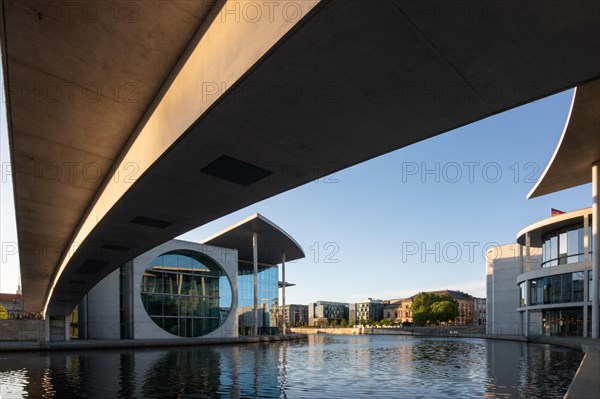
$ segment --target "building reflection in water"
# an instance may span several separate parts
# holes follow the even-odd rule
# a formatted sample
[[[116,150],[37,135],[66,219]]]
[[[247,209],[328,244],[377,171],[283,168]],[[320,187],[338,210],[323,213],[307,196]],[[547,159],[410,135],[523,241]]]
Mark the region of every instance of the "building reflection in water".
[[[185,348],[171,350],[87,351],[77,354],[54,352],[48,354],[34,353],[2,355],[0,363],[0,382],[2,398],[19,397],[63,397],[67,393],[70,398],[110,397],[114,398],[177,397],[251,397],[278,398],[284,396],[280,388],[281,375],[279,365],[285,345],[273,344],[236,345],[215,347]]]
[[[476,396],[481,397],[562,397],[581,358],[576,352],[561,348],[515,342],[472,339],[411,338],[375,336],[310,336],[308,341],[219,346],[186,347],[164,350],[155,349],[84,351],[75,354],[63,352],[33,353],[0,353],[0,393],[3,399],[25,397],[47,398],[54,397],[84,398],[209,397],[253,398],[318,397],[328,396],[383,397],[392,392],[399,397],[435,396],[452,397]]]

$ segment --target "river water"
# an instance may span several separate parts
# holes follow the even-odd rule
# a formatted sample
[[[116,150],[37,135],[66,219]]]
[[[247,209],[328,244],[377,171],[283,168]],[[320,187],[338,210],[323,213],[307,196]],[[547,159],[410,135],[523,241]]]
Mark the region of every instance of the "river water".
[[[582,352],[553,346],[506,341],[458,338],[424,338],[393,336],[348,336],[316,335],[305,340],[259,344],[152,349],[32,353],[0,353],[0,398],[210,398],[436,398],[563,398],[582,358]]]

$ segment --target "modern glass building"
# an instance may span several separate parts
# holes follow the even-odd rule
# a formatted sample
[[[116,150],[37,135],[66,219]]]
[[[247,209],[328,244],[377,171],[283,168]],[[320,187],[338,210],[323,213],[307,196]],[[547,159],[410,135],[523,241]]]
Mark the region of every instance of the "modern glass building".
[[[519,297],[519,311],[522,315],[526,335],[538,333],[553,336],[591,336],[592,304],[592,267],[593,251],[591,223],[592,208],[585,209],[556,215],[527,227],[518,234],[517,242],[523,246],[524,252],[522,272],[517,278]],[[528,262],[528,254],[541,250],[541,263]]]
[[[285,287],[289,286],[285,281],[285,266],[286,262],[304,258],[305,254],[299,244],[288,234],[275,224],[259,214],[255,214],[202,241],[206,245],[235,249],[238,255],[237,276],[238,281],[237,310],[238,331],[240,335],[270,335],[279,333],[279,328],[281,324],[279,314],[279,286],[282,286],[282,306],[285,306]],[[279,282],[279,264],[281,265],[283,281]]]
[[[231,284],[227,276],[215,260],[202,253],[189,250],[177,250],[160,255],[151,262],[143,273],[140,294],[144,308],[152,320],[161,328],[171,334],[183,337],[196,337],[205,335],[217,329],[226,319],[231,308],[232,300],[232,293]]]
[[[279,263],[284,270],[285,262],[303,258],[304,253],[300,246],[283,230],[258,213],[199,243],[171,240],[139,256],[108,276],[88,292],[77,308],[79,338],[104,339],[230,338],[245,335],[271,335],[279,333]]]
[[[326,301],[318,301],[308,304],[308,322],[310,326],[330,323],[335,321],[339,323],[343,320],[349,321],[349,304],[347,303],[332,302]]]
[[[259,334],[265,334],[270,335],[278,333],[278,304],[279,300],[278,279],[279,272],[277,267],[258,266],[258,322]],[[252,335],[253,331],[254,287],[253,283],[254,277],[252,265],[240,263],[238,271],[238,314],[239,331],[240,335]]]

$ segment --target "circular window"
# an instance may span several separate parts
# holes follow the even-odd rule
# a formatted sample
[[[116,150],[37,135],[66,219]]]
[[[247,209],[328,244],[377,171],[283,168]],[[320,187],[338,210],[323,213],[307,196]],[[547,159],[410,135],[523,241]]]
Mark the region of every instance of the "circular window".
[[[216,329],[224,322],[228,315],[232,304],[232,291],[230,282],[225,273],[215,261],[206,255],[198,252],[187,250],[179,250],[165,253],[153,260],[144,272],[141,287],[141,297],[144,308],[152,320],[164,330],[172,334],[184,337],[197,337],[210,333]]]

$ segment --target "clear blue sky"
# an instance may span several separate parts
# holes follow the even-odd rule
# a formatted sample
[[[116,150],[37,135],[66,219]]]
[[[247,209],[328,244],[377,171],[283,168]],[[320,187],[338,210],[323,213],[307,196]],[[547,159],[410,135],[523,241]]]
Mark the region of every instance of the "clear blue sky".
[[[198,241],[255,212],[259,212],[289,232],[304,247],[306,259],[287,264],[287,280],[298,285],[287,290],[287,303],[306,303],[316,300],[356,301],[370,297],[385,299],[409,296],[422,290],[443,289],[458,289],[481,297],[485,296],[485,268],[484,249],[490,245],[514,242],[516,233],[528,224],[549,216],[551,207],[567,211],[587,207],[591,205],[591,187],[587,185],[529,201],[525,197],[543,170],[551,156],[565,124],[572,96],[571,90],[486,119],[353,167],[336,174],[253,205],[183,235],[182,239]],[[2,190],[0,200],[2,207],[2,243],[15,241],[12,194],[4,166],[8,159],[4,103],[1,113]],[[14,292],[18,283],[17,257],[3,257],[0,272],[1,292]]]

